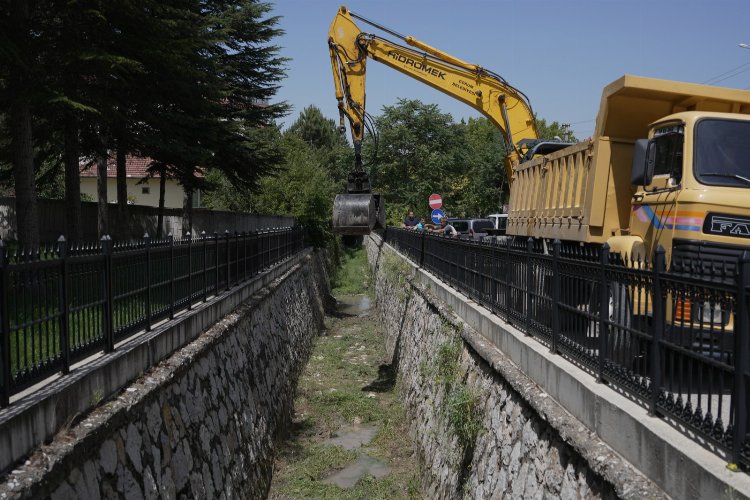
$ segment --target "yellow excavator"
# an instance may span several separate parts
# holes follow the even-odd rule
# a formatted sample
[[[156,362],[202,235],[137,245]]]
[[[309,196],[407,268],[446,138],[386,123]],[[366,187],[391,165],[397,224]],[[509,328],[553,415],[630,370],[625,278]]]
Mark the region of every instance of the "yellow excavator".
[[[385,207],[382,195],[372,192],[369,177],[362,164],[361,148],[367,122],[365,107],[366,60],[370,58],[426,84],[474,108],[484,115],[501,130],[507,153],[505,164],[508,182],[512,179],[514,163],[538,154],[547,154],[566,147],[568,143],[540,141],[529,99],[499,75],[478,65],[465,62],[410,36],[405,36],[350,11],[346,6],[341,6],[329,28],[328,43],[340,118],[340,130],[345,132],[345,120],[349,122],[355,154],[355,166],[348,176],[346,194],[338,194],[334,202],[333,221],[334,232],[345,235],[368,235],[372,229],[385,225]],[[380,36],[361,31],[354,18],[404,42],[406,46]]]

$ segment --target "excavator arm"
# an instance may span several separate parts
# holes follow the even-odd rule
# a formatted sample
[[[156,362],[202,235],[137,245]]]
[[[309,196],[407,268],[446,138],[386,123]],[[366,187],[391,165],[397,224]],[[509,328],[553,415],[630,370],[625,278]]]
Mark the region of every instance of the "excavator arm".
[[[370,58],[428,85],[474,108],[485,116],[501,130],[506,149],[505,169],[509,183],[513,176],[513,166],[527,152],[529,141],[539,138],[530,103],[523,93],[509,84],[499,75],[477,65],[465,62],[410,36],[404,36],[354,13],[342,5],[330,26],[328,42],[336,95],[340,117],[340,129],[345,131],[345,121],[349,122],[355,153],[355,167],[348,179],[347,194],[337,196],[334,206],[334,231],[345,234],[366,234],[373,228],[372,221],[384,221],[384,209],[381,196],[365,196],[370,190],[369,179],[362,166],[361,149],[366,124],[365,103],[366,64]],[[353,19],[369,24],[406,44],[401,44],[377,35],[362,32]],[[375,215],[365,216],[367,207],[374,207]]]
[[[328,41],[342,128],[344,124],[344,116],[348,119],[355,148],[361,143],[364,133],[366,60],[370,58],[424,83],[472,107],[484,115],[501,130],[508,154],[505,166],[509,181],[512,176],[512,163],[520,158],[523,152],[519,142],[524,139],[538,139],[538,134],[532,109],[528,99],[523,93],[506,82],[501,76],[478,65],[465,62],[410,36],[404,36],[351,12],[343,5],[338,11],[330,27]],[[353,19],[367,23],[404,42],[406,46],[376,35],[362,32]]]

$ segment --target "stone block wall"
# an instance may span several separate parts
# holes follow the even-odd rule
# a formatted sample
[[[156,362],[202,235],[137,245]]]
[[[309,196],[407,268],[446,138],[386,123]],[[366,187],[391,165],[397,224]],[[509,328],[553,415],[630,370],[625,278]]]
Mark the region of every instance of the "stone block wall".
[[[553,404],[541,390],[498,352],[478,352],[468,340],[481,338],[424,287],[409,278],[414,268],[376,237],[366,239],[369,262],[374,269],[377,313],[386,334],[387,352],[401,379],[402,394],[411,422],[410,434],[421,460],[428,498],[562,498],[567,499],[629,497],[634,498],[660,498],[664,493],[627,464],[565,411]],[[477,433],[462,436],[457,426],[467,425],[467,419],[479,428]],[[464,399],[450,396],[458,387]],[[540,413],[539,404],[556,407]],[[457,404],[465,404],[464,412],[455,410]],[[609,480],[616,474],[618,481]]]
[[[282,431],[292,409],[296,382],[310,354],[312,338],[323,328],[323,299],[328,293],[326,269],[319,255],[313,255],[270,286],[264,289],[190,344],[162,362],[112,400],[103,404],[39,449],[22,465],[8,475],[0,486],[0,498],[178,498],[263,498],[269,489],[273,462],[274,436]]]

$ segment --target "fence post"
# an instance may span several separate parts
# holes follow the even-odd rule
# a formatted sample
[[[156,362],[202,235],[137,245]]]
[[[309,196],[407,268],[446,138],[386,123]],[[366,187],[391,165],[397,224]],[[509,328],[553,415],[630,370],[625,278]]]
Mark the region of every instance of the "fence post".
[[[214,231],[215,249],[215,268],[214,272],[215,276],[215,285],[214,294],[218,296],[219,290],[219,244],[218,233]]]
[[[207,292],[208,288],[207,277],[207,243],[205,230],[200,233],[202,242],[203,258],[203,301],[206,302],[207,300]]]
[[[225,230],[225,241],[226,247],[225,251],[226,257],[226,291],[230,290],[231,285],[230,278],[230,270],[231,266],[230,265],[231,261],[230,242],[230,234],[228,230]]]
[[[420,235],[421,243],[420,254],[419,263],[419,267],[423,267],[424,265],[425,251],[425,241],[426,237],[424,232],[423,231]]]
[[[651,389],[649,409],[649,414],[653,416],[658,416],[657,405],[661,391],[662,380],[661,357],[662,347],[661,345],[664,333],[666,322],[666,296],[663,292],[662,288],[661,275],[666,271],[665,249],[660,245],[658,245],[654,255],[653,270],[653,283],[652,287],[653,299],[653,333],[651,349],[651,371],[650,375],[651,381]]]
[[[193,284],[192,261],[192,233],[188,231],[185,235],[188,241],[188,280],[187,303],[187,308],[189,311],[192,307]]]
[[[105,235],[101,237],[102,252],[104,259],[104,290],[105,298],[103,320],[103,331],[105,339],[104,352],[112,352],[114,349],[114,321],[113,314],[114,310],[113,297],[112,263],[113,241],[109,235]]]
[[[609,246],[607,242],[600,248],[599,263],[599,277],[598,284],[599,298],[598,302],[599,306],[598,317],[599,347],[597,377],[597,382],[604,383],[604,369],[605,367],[609,328],[607,321],[609,318],[609,287],[607,279],[606,269],[609,264]]]
[[[62,361],[62,374],[69,374],[70,360],[69,329],[68,304],[68,288],[69,272],[67,259],[68,255],[67,240],[61,235],[58,239],[58,249],[61,260],[61,278],[59,284],[58,307],[60,315],[59,321],[60,327],[60,334],[59,338]]]
[[[172,319],[174,318],[175,301],[175,271],[174,273],[175,266],[174,262],[175,258],[174,253],[174,235],[170,232],[167,237],[169,242],[169,264],[170,284],[169,282],[170,290],[170,303],[169,318]]]
[[[270,258],[270,243],[269,230],[266,228],[260,236],[261,240],[260,242],[261,250],[261,264],[260,269],[264,269],[268,267],[268,263]]]
[[[151,309],[152,296],[151,277],[151,236],[146,232],[143,237],[145,243],[146,265],[146,302],[145,306],[146,312],[146,331],[150,331],[152,326]]]
[[[554,355],[559,352],[557,346],[560,333],[560,313],[561,291],[561,281],[559,261],[560,257],[561,242],[558,238],[553,241],[553,267],[552,314],[552,328],[551,351]]]
[[[259,240],[258,231],[252,231],[250,237],[251,235],[251,253],[252,265],[251,270],[253,276],[257,275],[259,270]]]
[[[525,304],[525,312],[524,316],[525,322],[525,328],[523,333],[528,336],[531,336],[530,324],[531,326],[532,292],[533,270],[532,262],[533,246],[533,239],[529,238],[527,241],[526,256],[526,274],[525,293],[526,297]]]
[[[511,238],[506,238],[506,257],[505,261],[506,279],[505,285],[506,287],[505,302],[504,306],[505,310],[505,318],[508,323],[510,323],[511,317],[510,311],[511,307],[511,294],[512,290],[511,281],[511,273],[512,275],[510,258]]]
[[[277,264],[281,259],[281,232],[280,228],[275,228],[275,239],[274,237],[276,248],[276,258],[273,264]]]
[[[256,233],[256,251],[257,257],[256,261],[257,265],[256,264],[257,273],[259,274],[263,267],[263,229],[259,229]]]
[[[247,231],[242,231],[243,251],[243,281],[246,281],[248,277],[247,270],[247,238],[248,234]]]
[[[9,403],[11,381],[12,379],[10,353],[10,323],[8,315],[9,279],[9,267],[7,252],[7,248],[2,240],[0,240],[0,292],[2,295],[0,297],[0,362],[1,366],[0,373],[0,407],[7,407]]]
[[[238,285],[240,281],[240,243],[239,232],[235,230],[234,232],[235,250],[235,276],[234,285]]]
[[[500,309],[498,306],[498,282],[499,254],[499,247],[496,240],[493,240],[489,247],[489,256],[490,260],[488,277],[489,276],[489,285],[490,308],[494,313],[499,315]]]
[[[732,458],[733,470],[739,470],[735,465],[740,463],[741,453],[744,447],[747,430],[747,418],[746,375],[748,371],[748,342],[750,338],[750,328],[747,297],[747,288],[750,284],[747,275],[750,271],[750,252],[744,250],[738,262],[737,291],[737,300],[735,310],[735,333],[734,337],[735,363],[734,383],[732,399],[734,406],[734,424],[732,440]]]

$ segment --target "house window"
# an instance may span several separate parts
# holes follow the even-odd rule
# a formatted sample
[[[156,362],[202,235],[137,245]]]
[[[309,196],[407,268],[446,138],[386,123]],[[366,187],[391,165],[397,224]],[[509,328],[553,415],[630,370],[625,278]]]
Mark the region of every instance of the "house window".
[[[142,189],[142,194],[150,194],[150,187],[148,186],[143,186]]]

